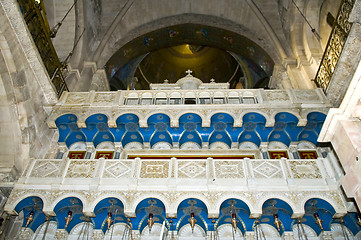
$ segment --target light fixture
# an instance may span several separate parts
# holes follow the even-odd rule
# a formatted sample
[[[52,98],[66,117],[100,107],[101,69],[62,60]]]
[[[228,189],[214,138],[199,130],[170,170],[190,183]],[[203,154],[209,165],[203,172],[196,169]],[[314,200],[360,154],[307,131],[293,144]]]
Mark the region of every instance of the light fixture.
[[[27,228],[29,224],[33,221],[34,211],[31,211],[29,215],[30,216],[26,218],[27,220],[25,227],[26,228]]]
[[[238,222],[236,218],[236,214],[234,213],[232,213],[231,223],[233,227],[234,231],[236,231]]]
[[[302,219],[300,217],[297,221],[298,239],[299,238],[301,240],[306,240],[308,239],[306,233],[304,229],[304,227],[302,223]]]
[[[359,213],[357,215],[357,219],[358,219],[357,223],[361,228],[361,217]]]
[[[191,216],[188,221],[189,221],[192,231],[192,233],[193,233],[195,225],[197,221],[195,218],[195,214],[193,212],[190,214]]]
[[[106,224],[107,222],[108,229],[110,229],[110,227],[113,221],[112,218],[112,213],[110,212],[108,212],[108,215],[106,219]]]
[[[347,230],[345,224],[345,222],[343,218],[340,218],[340,224],[341,226],[344,239],[345,239],[349,240],[348,233],[347,235]]]
[[[313,27],[309,21],[308,21],[306,17],[297,5],[294,0],[292,0],[292,2],[295,6],[298,11],[306,22],[307,24],[311,29],[311,31],[315,36],[318,40],[320,40],[320,36],[317,32],[315,28],[313,28]]]
[[[169,222],[171,225],[171,230],[170,228],[171,232],[171,240],[175,239],[174,238],[174,232],[173,228],[174,230],[173,226],[173,222],[172,218]]]
[[[78,0],[76,0],[69,9],[61,20],[61,21],[56,24],[51,30],[50,28],[50,38],[55,38],[57,33],[59,29],[62,25],[64,21],[70,12],[76,4]]]
[[[273,215],[274,219],[274,224],[276,227],[278,231],[280,231],[281,223],[283,223],[279,220],[278,215],[279,214],[275,214]]]
[[[215,240],[216,239],[216,235],[217,231],[215,226],[216,220],[214,219],[212,219],[211,224],[212,222],[212,227],[213,231],[211,231],[211,240]]]
[[[254,229],[256,237],[257,240],[266,240],[266,238],[260,223],[259,220],[260,219],[255,219],[254,225]]]
[[[319,227],[321,230],[322,232],[323,230],[323,226],[322,225],[323,219],[322,221],[319,217],[319,215],[316,211],[314,214],[315,222]]]
[[[147,222],[149,230],[150,233],[152,228],[152,227],[154,223],[153,214],[151,213],[149,213],[149,218]]]
[[[68,215],[69,216],[65,217],[65,228],[67,228],[67,227],[72,220],[72,211],[68,211]]]
[[[128,218],[127,221],[128,224],[127,224],[129,232],[129,236],[130,238],[128,239],[133,239],[132,234],[132,230],[133,228],[132,223],[130,218]]]

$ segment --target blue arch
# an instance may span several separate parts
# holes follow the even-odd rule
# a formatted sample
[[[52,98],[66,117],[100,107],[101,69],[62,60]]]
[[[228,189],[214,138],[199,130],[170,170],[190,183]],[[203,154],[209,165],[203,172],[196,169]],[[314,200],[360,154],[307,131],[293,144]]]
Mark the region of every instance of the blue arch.
[[[262,209],[262,216],[260,220],[261,223],[266,223],[271,225],[274,226],[274,214],[278,214],[278,219],[282,222],[280,230],[280,232],[281,236],[284,231],[292,231],[292,227],[293,219],[291,219],[293,212],[292,208],[289,205],[289,204],[282,200],[274,198],[270,199],[269,199],[263,204]]]
[[[74,197],[68,197],[64,199],[63,199],[59,202],[57,204],[54,209],[54,210],[58,224],[58,228],[60,229],[64,229],[65,227],[65,219],[68,215],[69,211],[71,211],[72,220],[69,224],[66,229],[69,233],[73,227],[80,223],[84,221],[82,218],[83,216],[83,205],[82,201],[78,198]]]
[[[124,206],[122,202],[118,199],[109,197],[102,200],[96,205],[94,210],[95,216],[95,218],[93,218],[94,222],[94,228],[97,229],[101,229],[104,233],[106,232],[108,228],[106,220],[108,216],[108,213],[111,213],[112,226],[113,225],[121,222],[124,223],[126,222],[126,218],[124,214]]]
[[[326,115],[322,113],[316,112],[312,112],[307,115],[307,123],[306,125],[299,134],[297,140],[298,141],[307,141],[311,142],[316,145],[317,145],[317,139],[321,130],[324,121],[326,117]]]
[[[143,144],[143,138],[141,134],[137,131],[135,132],[126,132],[123,137],[121,141],[123,146],[124,146],[131,142],[138,142],[142,144]]]
[[[211,224],[211,220],[209,219],[208,218],[208,210],[206,206],[201,200],[193,198],[189,198],[182,201],[179,205],[177,209],[177,217],[176,230],[178,231],[185,225],[189,223],[188,220],[190,217],[190,213],[194,213],[198,225],[202,227],[205,232],[207,232],[208,228]]]
[[[273,131],[270,135],[268,139],[268,142],[271,142],[276,141],[284,143],[287,146],[289,146],[291,142],[291,139],[289,135],[284,131]]]
[[[242,201],[241,200],[232,198],[233,199],[228,199],[226,200],[221,204],[219,217],[216,223],[215,227],[217,228],[221,226],[223,224],[230,224],[231,220],[232,214],[236,214],[236,218],[238,222],[237,226],[241,231],[244,234],[246,230],[250,231],[252,230],[252,226],[253,220],[249,219],[250,214],[250,210],[247,204]]]
[[[133,227],[141,232],[147,225],[147,221],[149,218],[149,213],[153,214],[153,219],[155,223],[160,223],[161,225],[165,219],[167,226],[169,229],[169,224],[167,220],[166,219],[165,207],[164,203],[160,200],[155,198],[148,198],[143,200],[137,205],[136,209],[136,213],[137,217],[136,218],[133,222]]]
[[[153,145],[159,142],[166,142],[170,144],[172,147],[173,143],[172,136],[168,133],[170,132],[160,132],[156,131],[153,135],[150,141],[151,148]]]
[[[322,199],[316,198],[315,198],[308,200],[305,204],[305,214],[303,218],[303,222],[315,230],[318,236],[321,232],[321,229],[319,228],[315,222],[315,219],[314,214],[316,213],[318,214],[320,219],[323,221],[322,225],[324,230],[326,231],[330,231],[331,230],[331,226],[332,218],[335,213],[335,211],[331,204],[330,204],[326,201]]]
[[[212,115],[211,119],[211,123],[215,123],[220,122],[226,123],[228,125],[229,123],[232,127],[234,123],[234,120],[232,116],[226,113],[217,113],[213,115]]]
[[[79,129],[77,125],[77,117],[73,114],[66,114],[59,117],[55,120],[55,123],[58,129],[59,133],[59,142],[64,142],[66,138],[72,130],[75,131],[79,131]]]
[[[200,116],[194,113],[185,113],[187,114],[183,114],[179,119],[179,125],[181,125],[188,122],[193,122],[197,124],[197,125],[201,125],[202,124],[202,120]]]
[[[232,141],[231,138],[226,131],[214,131],[210,136],[208,142],[209,140],[209,145],[210,145],[215,142],[222,142],[226,144],[231,148]]]
[[[148,125],[154,125],[160,122],[161,122],[165,123],[169,125],[170,124],[170,120],[169,116],[165,115],[167,114],[160,113],[156,113],[158,114],[154,114],[150,116],[147,120]]]
[[[38,227],[46,221],[46,217],[44,213],[42,211],[43,207],[43,203],[42,199],[36,196],[31,196],[22,200],[16,205],[15,210],[18,213],[23,212],[24,216],[22,227],[26,226],[27,219],[32,213],[33,217],[32,215],[33,221],[27,226],[30,228],[35,232]]]
[[[259,147],[261,143],[261,139],[257,132],[253,131],[245,131],[243,132],[242,132],[238,140],[239,144],[240,143],[248,141],[251,142],[255,144]]]
[[[99,132],[95,137],[94,136],[93,143],[96,148],[97,146],[98,145],[103,142],[114,142],[114,138],[115,139],[112,133],[108,132]]]
[[[179,140],[179,146],[182,146],[184,143],[189,142],[193,142],[197,143],[201,148],[202,144],[202,140],[198,132],[194,131],[188,132],[189,131],[185,131],[181,136]]]

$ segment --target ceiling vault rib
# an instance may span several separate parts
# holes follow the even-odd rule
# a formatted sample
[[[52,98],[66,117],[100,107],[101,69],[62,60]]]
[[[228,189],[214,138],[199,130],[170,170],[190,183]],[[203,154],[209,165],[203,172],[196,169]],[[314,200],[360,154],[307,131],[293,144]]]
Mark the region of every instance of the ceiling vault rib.
[[[287,55],[280,42],[277,36],[269,23],[259,8],[253,0],[246,0],[246,1],[251,8],[254,13],[255,13],[257,17],[263,24],[267,32],[275,44],[279,52],[282,61],[287,58]]]
[[[105,46],[111,36],[118,25],[122,20],[131,7],[135,1],[136,0],[128,0],[126,3],[119,12],[119,13],[115,19],[112,23],[108,30],[105,34],[100,43],[94,55],[95,62],[98,59],[104,49]]]

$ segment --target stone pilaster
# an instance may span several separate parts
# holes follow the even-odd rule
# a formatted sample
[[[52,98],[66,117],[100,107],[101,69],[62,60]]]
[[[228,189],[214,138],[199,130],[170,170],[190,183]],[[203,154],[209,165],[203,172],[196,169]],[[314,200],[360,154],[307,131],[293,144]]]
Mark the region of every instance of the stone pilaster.
[[[66,240],[68,235],[67,231],[64,229],[57,229],[55,235],[55,239],[58,240]]]
[[[248,240],[255,240],[256,238],[255,232],[253,231],[246,231],[245,234],[245,239]]]
[[[103,231],[100,229],[94,229],[92,235],[92,239],[95,240],[102,240],[104,237]]]
[[[131,235],[131,240],[139,240],[140,238],[140,234],[139,230],[132,230]]]
[[[30,240],[33,234],[32,230],[29,228],[21,228],[17,237],[18,240]]]
[[[283,239],[286,240],[294,240],[294,235],[292,231],[285,231],[282,235]]]
[[[107,79],[106,74],[104,69],[97,69],[92,78],[92,82],[89,90],[101,91],[105,91],[109,90],[109,84]]]
[[[331,231],[325,231],[320,234],[322,234],[321,238],[322,237],[321,239],[326,240],[333,240],[334,239]]]

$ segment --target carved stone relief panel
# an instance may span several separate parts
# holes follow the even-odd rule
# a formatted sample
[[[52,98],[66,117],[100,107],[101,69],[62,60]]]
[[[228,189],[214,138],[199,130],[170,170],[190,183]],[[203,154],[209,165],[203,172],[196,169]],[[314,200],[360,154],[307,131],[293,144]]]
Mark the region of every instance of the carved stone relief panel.
[[[265,100],[268,101],[288,101],[290,100],[289,96],[286,91],[280,90],[274,90],[272,91],[264,91],[264,94],[266,98]]]
[[[68,178],[92,178],[95,176],[96,170],[97,160],[72,160],[70,163],[65,177]]]
[[[250,159],[250,163],[252,168],[252,175],[256,178],[269,178],[267,179],[276,178],[284,178],[282,170],[281,163],[279,160],[271,161],[251,160]]]
[[[319,96],[315,90],[293,90],[293,95],[295,99],[295,102],[301,102],[299,103],[308,102],[315,102],[320,100]]]
[[[320,171],[317,165],[317,163],[318,162],[309,160],[301,161],[300,160],[294,161],[291,160],[287,162],[290,168],[293,178],[302,179],[306,179],[308,178],[313,179],[318,178],[322,178],[321,172]]]
[[[30,174],[30,177],[44,178],[59,177],[60,173],[60,169],[62,164],[62,161],[56,161],[52,160],[44,161],[37,160]]]
[[[141,161],[140,173],[139,177],[142,178],[168,178],[169,176],[169,169],[170,161],[164,161],[161,160],[157,161]]]
[[[131,177],[131,173],[132,163],[131,161],[123,161],[116,160],[112,161],[106,161],[105,163],[103,175],[104,178],[114,178],[127,177]]]
[[[86,101],[88,97],[88,93],[82,93],[79,92],[75,93],[68,93],[65,104],[63,105],[77,105],[84,104]]]
[[[239,160],[235,161],[215,160],[214,159],[215,172],[215,176],[218,178],[244,178],[245,176],[243,164],[243,161]]]
[[[189,161],[185,161],[181,160],[183,161],[178,161],[178,178],[206,178],[206,161],[204,160]]]
[[[94,98],[93,105],[108,105],[114,102],[116,93],[96,93],[96,94]]]

